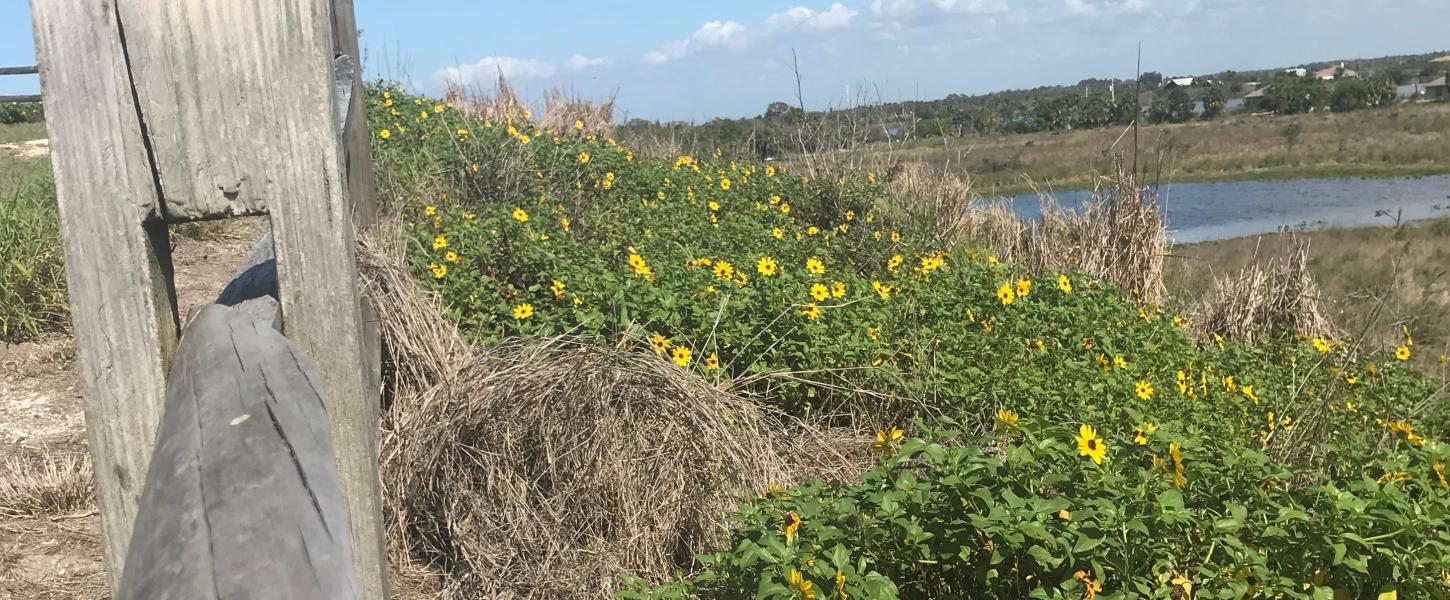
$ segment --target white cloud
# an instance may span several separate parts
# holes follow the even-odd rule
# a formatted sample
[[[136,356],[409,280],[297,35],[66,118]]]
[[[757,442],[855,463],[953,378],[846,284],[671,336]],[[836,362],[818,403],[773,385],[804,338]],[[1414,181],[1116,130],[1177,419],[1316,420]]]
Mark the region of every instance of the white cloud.
[[[774,14],[767,18],[766,23],[768,27],[779,29],[795,29],[803,26],[819,29],[830,29],[847,26],[858,12],[836,2],[827,10],[817,12],[805,7],[798,6],[779,13]]]
[[[733,21],[711,21],[706,23],[693,33],[690,39],[671,41],[656,49],[646,53],[643,58],[644,62],[651,64],[660,64],[681,58],[694,50],[712,47],[726,47],[734,49],[743,48],[746,44],[746,28],[738,22]]]
[[[566,61],[566,67],[574,71],[580,71],[594,67],[609,65],[609,59],[601,57],[590,57],[579,54],[575,54]]]
[[[734,21],[711,21],[706,23],[692,35],[690,43],[704,47],[717,46],[740,47],[743,43],[744,26]]]
[[[928,16],[933,13],[987,14],[1006,11],[1008,7],[1006,0],[873,0],[871,10],[874,14],[899,18]]]
[[[540,60],[498,56],[490,56],[473,63],[444,68],[435,72],[434,77],[446,83],[452,83],[460,85],[467,85],[490,81],[501,75],[507,79],[545,79],[553,76],[558,69],[548,63]]]
[[[1145,12],[1150,8],[1151,0],[1065,0],[1065,5],[1069,14],[1078,15],[1096,15],[1108,13],[1123,13],[1136,14]]]

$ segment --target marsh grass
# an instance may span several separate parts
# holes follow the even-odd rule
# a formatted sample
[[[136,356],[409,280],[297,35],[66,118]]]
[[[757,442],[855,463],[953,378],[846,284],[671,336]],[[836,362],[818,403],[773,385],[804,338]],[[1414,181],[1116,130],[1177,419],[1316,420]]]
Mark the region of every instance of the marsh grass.
[[[22,159],[0,153],[0,341],[11,342],[24,340],[64,327],[67,311],[63,257],[60,241],[58,216],[48,161],[43,159]]]

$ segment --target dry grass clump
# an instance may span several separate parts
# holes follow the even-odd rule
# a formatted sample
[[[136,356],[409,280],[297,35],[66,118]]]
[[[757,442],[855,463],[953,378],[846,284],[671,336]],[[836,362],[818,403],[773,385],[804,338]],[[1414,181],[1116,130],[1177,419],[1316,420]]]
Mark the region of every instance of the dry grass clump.
[[[971,205],[980,198],[973,192],[971,179],[964,174],[959,174],[943,169],[939,172],[929,164],[920,162],[909,162],[889,169],[886,187],[891,199],[891,205],[880,207],[888,216],[895,212],[919,225],[926,227],[942,240],[956,239],[967,233],[972,220]]]
[[[1272,258],[1262,265],[1257,260],[1244,267],[1237,276],[1217,278],[1211,291],[1193,310],[1193,322],[1202,331],[1233,339],[1252,340],[1265,335],[1288,332],[1324,337],[1335,337],[1335,329],[1326,314],[1325,302],[1308,264],[1307,243],[1290,238],[1286,242],[1288,246],[1282,257]]]
[[[53,454],[44,453],[33,456],[11,456],[0,462],[0,517],[21,517],[62,514],[93,505],[94,473],[89,456],[83,452],[66,452]]]
[[[527,120],[530,112],[526,103],[515,94],[501,73],[498,78],[496,88],[491,95],[478,90],[466,90],[453,82],[449,83],[444,95],[445,100],[458,110],[470,117],[495,121],[520,120]]]
[[[576,95],[567,95],[562,91],[555,89],[546,93],[544,114],[538,125],[545,130],[562,133],[567,132],[579,135],[592,135],[602,139],[612,137],[614,125],[613,120],[614,98],[612,97],[597,104]]]
[[[961,228],[968,236],[984,241],[1004,258],[1037,272],[1045,269],[1082,271],[1132,293],[1143,303],[1160,304],[1164,297],[1163,266],[1168,247],[1167,230],[1153,190],[1144,188],[1133,174],[1120,169],[1115,177],[1099,180],[1090,200],[1077,211],[1062,209],[1049,194],[1041,195],[1040,218],[1034,222],[1018,218],[1009,207],[1000,203],[991,203],[972,211]]]
[[[727,517],[745,494],[762,491],[771,483],[790,484],[811,475],[849,477],[866,466],[864,438],[822,433],[809,426],[783,423],[744,398],[727,393],[653,355],[623,352],[565,338],[524,341],[481,350],[462,343],[434,300],[418,291],[392,254],[397,249],[364,247],[360,254],[369,298],[378,306],[391,365],[389,399],[381,451],[386,513],[395,561],[422,560],[444,572],[446,598],[607,598],[617,588],[622,571],[658,581],[691,566],[692,556],[715,548],[728,532]],[[847,457],[832,449],[843,442],[861,450]]]

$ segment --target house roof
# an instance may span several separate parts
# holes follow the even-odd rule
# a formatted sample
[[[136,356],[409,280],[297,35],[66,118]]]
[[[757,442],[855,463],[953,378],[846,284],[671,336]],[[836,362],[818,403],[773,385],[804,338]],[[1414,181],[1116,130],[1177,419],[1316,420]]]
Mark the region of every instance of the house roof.
[[[1442,56],[1432,59],[1431,62],[1439,63],[1446,62],[1450,62],[1450,54]]]
[[[1327,67],[1313,72],[1318,77],[1324,79],[1331,79],[1337,76],[1341,68],[1345,77],[1358,77],[1357,72],[1341,65]]]
[[[1437,78],[1421,85],[1421,87],[1425,88],[1436,87],[1447,87],[1447,76],[1441,76]]]
[[[1244,96],[1245,99],[1254,98],[1260,98],[1264,96],[1266,91],[1272,86],[1270,85],[1266,85]]]
[[[1177,77],[1175,78],[1171,78],[1164,82],[1165,85],[1188,86],[1194,85],[1195,77]]]

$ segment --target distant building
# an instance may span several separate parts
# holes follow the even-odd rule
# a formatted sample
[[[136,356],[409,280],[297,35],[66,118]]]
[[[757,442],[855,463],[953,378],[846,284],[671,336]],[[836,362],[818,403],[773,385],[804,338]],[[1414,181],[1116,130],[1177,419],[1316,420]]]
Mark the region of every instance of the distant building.
[[[1177,77],[1165,80],[1161,86],[1167,89],[1182,87],[1192,87],[1195,83],[1195,77]]]
[[[1428,100],[1439,101],[1450,100],[1450,88],[1447,88],[1447,76],[1441,76],[1437,78],[1421,85],[1423,92],[1422,97]]]
[[[1289,68],[1282,71],[1286,73],[1291,73],[1297,76],[1302,77],[1306,76],[1308,73],[1307,69],[1303,68]]]
[[[1357,72],[1347,68],[1342,61],[1339,65],[1328,67],[1315,71],[1314,75],[1319,79],[1324,80],[1333,80],[1339,77],[1358,77]]]
[[[1246,95],[1242,99],[1242,104],[1245,109],[1251,111],[1258,111],[1263,110],[1263,105],[1266,100],[1265,92],[1272,87],[1272,84],[1261,87]]]
[[[1445,55],[1433,59],[1429,62],[1436,63],[1443,63],[1450,62],[1450,54]]]

